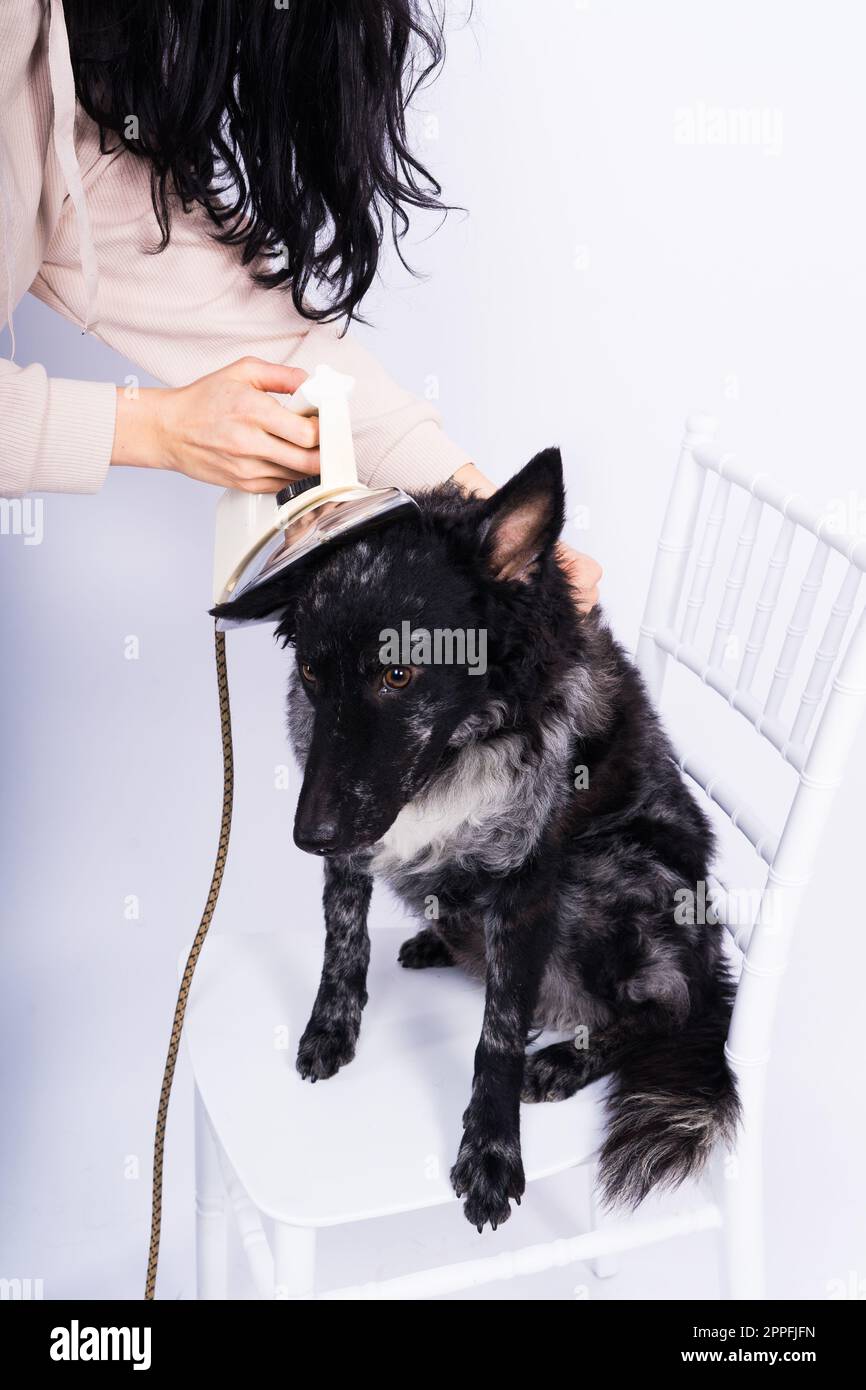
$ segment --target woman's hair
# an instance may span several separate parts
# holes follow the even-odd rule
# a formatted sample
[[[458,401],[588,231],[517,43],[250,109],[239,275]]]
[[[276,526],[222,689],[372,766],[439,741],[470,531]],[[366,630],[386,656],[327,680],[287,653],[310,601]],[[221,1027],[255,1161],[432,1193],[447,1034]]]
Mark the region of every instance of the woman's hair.
[[[220,240],[242,246],[243,261],[264,286],[290,285],[294,307],[308,319],[352,318],[374,278],[387,221],[402,261],[400,241],[408,229],[407,207],[448,210],[440,200],[441,186],[407,148],[405,113],[413,93],[441,64],[444,54],[442,24],[434,9],[424,16],[416,0],[89,0],[66,0],[65,7],[78,100],[99,126],[103,153],[120,144],[151,163],[152,200],[164,250],[170,239],[172,198],[176,194],[185,210],[198,202],[206,211]],[[324,306],[306,302],[311,285],[319,288]]]

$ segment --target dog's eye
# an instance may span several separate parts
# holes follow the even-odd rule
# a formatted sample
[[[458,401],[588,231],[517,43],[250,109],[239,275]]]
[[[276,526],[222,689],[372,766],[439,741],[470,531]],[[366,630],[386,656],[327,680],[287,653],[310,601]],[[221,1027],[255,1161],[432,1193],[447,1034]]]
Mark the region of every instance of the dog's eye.
[[[385,670],[383,678],[386,685],[392,689],[404,689],[410,682],[412,678],[412,669],[398,666],[393,666]]]
[[[304,680],[309,683],[315,683],[317,678],[314,670],[310,663],[303,661],[300,665],[301,672]]]

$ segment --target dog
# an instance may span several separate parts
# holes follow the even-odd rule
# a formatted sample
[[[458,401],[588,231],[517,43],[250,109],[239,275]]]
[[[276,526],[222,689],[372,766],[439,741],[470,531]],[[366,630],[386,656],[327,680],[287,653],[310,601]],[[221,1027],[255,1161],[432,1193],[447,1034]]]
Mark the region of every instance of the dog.
[[[290,738],[304,773],[293,832],[299,847],[324,858],[325,949],[321,983],[296,1056],[300,1076],[315,1081],[331,1077],[354,1057],[364,1007],[369,948],[366,920],[374,876],[383,878],[423,926],[400,948],[399,963],[407,969],[460,966],[485,983],[485,1007],[464,1131],[450,1179],[468,1218],[480,1230],[501,1225],[525,1191],[520,1142],[520,1102],[560,1101],[599,1077],[609,1077],[606,1133],[598,1164],[601,1194],[606,1203],[638,1204],[652,1187],[674,1186],[699,1171],[717,1141],[732,1142],[738,1118],[737,1091],[723,1051],[733,998],[718,924],[681,909],[705,885],[714,844],[708,821],[688,790],[638,673],[606,627],[598,608],[582,617],[555,554],[565,514],[561,454],[552,447],[540,453],[488,500],[470,497],[452,482],[417,496],[418,512],[319,552],[262,588],[213,611],[239,620],[278,614],[277,636],[297,651],[288,698]],[[487,662],[387,661],[383,634],[414,632],[485,633]],[[566,1031],[574,1037],[526,1052],[534,1029]]]

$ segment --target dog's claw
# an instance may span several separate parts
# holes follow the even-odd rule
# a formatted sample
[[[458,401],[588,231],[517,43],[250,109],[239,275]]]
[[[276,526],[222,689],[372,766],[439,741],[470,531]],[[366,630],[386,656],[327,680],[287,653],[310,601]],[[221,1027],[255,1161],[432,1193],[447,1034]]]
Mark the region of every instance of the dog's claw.
[[[481,1233],[487,1224],[495,1231],[510,1218],[509,1198],[515,1198],[523,1192],[525,1183],[518,1142],[493,1141],[467,1132],[464,1136],[451,1176],[452,1185],[458,1198],[465,1198],[464,1214],[470,1223]]]

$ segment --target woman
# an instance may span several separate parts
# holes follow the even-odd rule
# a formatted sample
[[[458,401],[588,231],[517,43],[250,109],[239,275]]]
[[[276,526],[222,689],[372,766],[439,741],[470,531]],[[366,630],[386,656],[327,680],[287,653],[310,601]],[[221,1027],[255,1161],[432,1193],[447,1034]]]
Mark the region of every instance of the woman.
[[[0,359],[0,493],[97,491],[112,464],[173,469],[205,482],[255,492],[277,492],[292,476],[318,471],[316,422],[287,413],[267,394],[293,392],[317,362],[354,375],[353,417],[359,473],[365,483],[423,487],[451,478],[484,495],[494,487],[443,432],[437,412],[396,385],[369,354],[334,325],[352,318],[374,277],[385,225],[398,241],[408,224],[406,207],[441,208],[439,187],[406,147],[404,115],[413,90],[442,61],[441,31],[411,0],[68,0],[4,0],[0,10],[0,203],[7,322],[27,290],[168,385],[131,393],[110,383],[49,379],[41,366],[17,367]],[[600,571],[594,560],[563,551],[582,607],[593,606]],[[420,77],[413,76],[412,48],[427,55]]]

